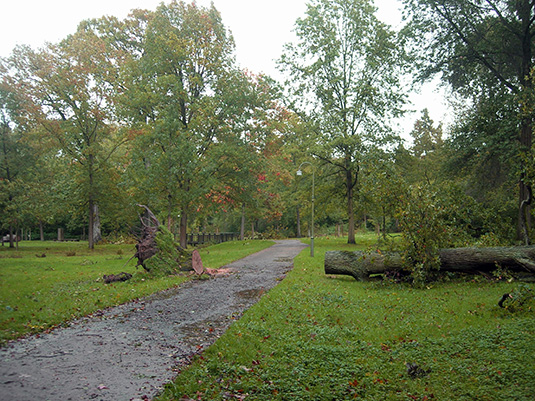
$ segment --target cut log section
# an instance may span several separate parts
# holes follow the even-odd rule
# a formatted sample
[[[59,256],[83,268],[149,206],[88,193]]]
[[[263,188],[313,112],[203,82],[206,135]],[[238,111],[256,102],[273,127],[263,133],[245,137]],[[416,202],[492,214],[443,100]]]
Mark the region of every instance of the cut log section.
[[[514,272],[527,273],[531,276],[535,276],[535,246],[522,246],[518,247],[463,248],[443,249],[439,252],[441,265],[440,270],[445,271],[474,274],[489,273],[495,270],[499,267],[508,269]],[[349,275],[360,281],[368,281],[371,275],[392,272],[403,272],[402,260],[400,253],[385,253],[356,251],[352,252],[344,251],[328,251],[325,255],[324,269],[326,274],[333,275]]]
[[[124,272],[120,272],[122,273],[116,274],[104,275],[103,278],[104,282],[107,284],[115,282],[121,282],[126,281],[132,278],[132,274]]]

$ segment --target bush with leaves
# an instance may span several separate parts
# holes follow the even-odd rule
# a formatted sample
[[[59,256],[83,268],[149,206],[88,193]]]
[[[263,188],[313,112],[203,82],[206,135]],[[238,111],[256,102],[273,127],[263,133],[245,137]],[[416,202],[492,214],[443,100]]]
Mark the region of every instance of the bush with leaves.
[[[439,249],[449,243],[450,235],[450,230],[444,219],[446,209],[441,203],[437,193],[431,190],[430,186],[410,186],[404,195],[400,196],[400,207],[398,215],[400,227],[402,231],[402,259],[404,267],[410,271],[415,285],[422,286],[432,278],[433,272],[437,272],[440,267]]]
[[[463,191],[461,186],[451,182],[438,183],[406,187],[399,197],[397,217],[402,234],[401,246],[404,266],[411,274],[416,285],[421,285],[437,276],[440,265],[439,252],[440,248],[446,248],[472,246],[480,247],[489,246],[506,246],[511,244],[504,234],[508,231],[503,226],[507,223]]]
[[[531,287],[525,284],[515,287],[512,292],[504,295],[498,304],[501,307],[506,309],[510,312],[514,313],[519,312],[531,312],[535,310],[535,293]]]
[[[155,238],[157,249],[156,254],[145,261],[146,269],[148,271],[153,275],[159,276],[175,274],[182,270],[191,270],[191,252],[184,250],[175,242],[173,234],[164,226],[160,225]]]

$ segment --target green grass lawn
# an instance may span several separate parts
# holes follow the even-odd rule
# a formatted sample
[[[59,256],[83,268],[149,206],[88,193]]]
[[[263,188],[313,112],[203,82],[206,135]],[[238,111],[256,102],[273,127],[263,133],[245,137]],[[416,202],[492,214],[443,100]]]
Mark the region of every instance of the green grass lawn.
[[[158,400],[222,400],[227,399],[272,400],[523,400],[535,400],[535,317],[533,311],[514,313],[498,307],[497,302],[503,294],[512,290],[516,283],[476,280],[469,282],[454,281],[435,284],[426,289],[415,289],[407,285],[357,282],[352,277],[326,276],[323,272],[324,251],[335,249],[353,249],[340,240],[316,239],[316,257],[312,259],[307,248],[296,259],[294,268],[280,284],[265,295],[211,347],[186,368]],[[373,243],[374,236],[358,238],[364,247]],[[406,363],[419,365],[414,376],[409,375]]]
[[[90,251],[86,243],[20,242],[18,251],[5,246],[0,248],[0,344],[30,333],[38,333],[75,318],[87,315],[101,309],[118,304],[178,285],[191,277],[186,275],[162,277],[153,279],[140,267],[135,268],[136,260],[128,261],[135,252],[134,245],[101,245]],[[217,268],[272,245],[271,241],[235,241],[202,248],[200,252],[204,266],[211,268]],[[116,274],[122,271],[132,273],[134,277],[127,282],[104,284],[101,277],[105,274]]]

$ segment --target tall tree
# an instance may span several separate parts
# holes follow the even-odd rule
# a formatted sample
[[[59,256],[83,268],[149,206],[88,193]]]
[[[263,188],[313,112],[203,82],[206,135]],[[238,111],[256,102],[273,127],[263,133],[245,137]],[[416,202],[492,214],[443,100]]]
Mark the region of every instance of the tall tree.
[[[34,131],[40,134],[43,141],[51,140],[55,142],[58,158],[63,158],[77,180],[88,215],[89,248],[93,249],[97,233],[100,229],[98,222],[98,206],[101,193],[100,183],[107,177],[105,169],[106,164],[122,142],[121,133],[114,124],[114,100],[116,92],[115,83],[121,58],[117,53],[91,31],[86,23],[82,23],[75,34],[71,35],[57,45],[50,44],[46,49],[35,51],[27,47],[18,47],[7,61],[8,74],[4,77],[11,88],[18,96],[22,106],[19,118],[19,124],[33,127]]]
[[[529,75],[534,65],[535,11],[535,0],[403,0],[411,16],[412,22],[410,26],[416,33],[416,44],[422,55],[422,70],[424,78],[437,73],[442,73],[444,79],[452,85],[454,89],[477,102],[482,98],[491,98],[493,93],[508,94],[514,97],[523,97],[525,92],[531,92],[534,87]],[[520,177],[519,197],[518,232],[522,235],[524,242],[529,243],[527,227],[529,223],[529,210],[528,205],[531,201],[531,187],[524,179],[524,172]],[[531,152],[534,115],[517,113],[517,128],[510,133],[517,138],[524,152]],[[523,171],[521,157],[516,162],[519,171]]]
[[[443,169],[445,160],[442,124],[435,125],[434,121],[430,118],[428,110],[424,109],[421,113],[421,117],[417,119],[410,134],[413,139],[413,143],[410,150],[414,158],[412,162],[411,175],[414,183],[423,182],[430,184],[439,178],[441,169]]]
[[[434,121],[430,118],[428,108],[422,110],[422,115],[415,123],[413,129],[410,134],[413,139],[412,151],[415,157],[422,158],[428,156],[432,153],[437,151],[441,147],[443,146],[442,129],[442,125],[434,126]]]
[[[222,22],[220,14],[213,6],[206,8],[180,1],[173,1],[167,5],[162,4],[148,20],[140,54],[135,65],[129,70],[133,74],[129,107],[133,114],[142,116],[146,134],[139,138],[141,145],[132,166],[136,168],[140,180],[151,185],[163,202],[158,205],[159,210],[165,210],[169,225],[173,216],[180,215],[180,243],[185,248],[188,217],[199,205],[202,197],[213,187],[217,177],[218,162],[215,157],[220,147],[232,143],[228,137],[234,135],[228,124],[237,114],[227,99],[229,88],[227,84],[235,79],[232,54],[234,47],[233,40]]]
[[[369,0],[313,0],[308,6],[305,17],[296,21],[297,43],[288,45],[281,61],[281,67],[291,75],[289,81],[296,107],[308,116],[314,131],[310,147],[311,152],[321,163],[332,166],[343,179],[344,185],[339,189],[345,193],[349,225],[348,232],[348,243],[355,243],[355,193],[358,189],[360,166],[369,148],[388,138],[390,118],[400,115],[405,98],[399,78],[405,64],[403,44],[399,37],[374,16],[376,10]]]
[[[13,106],[9,92],[2,87],[0,90],[0,189],[0,227],[9,228],[10,247],[13,247],[14,230],[14,225],[16,221],[16,217],[12,212],[12,208],[15,201],[15,182],[21,170],[22,160],[22,151],[19,140],[21,136],[13,130],[14,126],[11,116],[13,112]]]
[[[215,192],[217,203],[224,198],[241,212],[240,234],[243,238],[245,231],[245,220],[265,219],[273,221],[279,219],[283,208],[280,207],[281,193],[279,184],[283,181],[288,182],[288,166],[289,158],[284,149],[287,137],[293,133],[295,115],[282,106],[280,90],[277,84],[268,76],[238,73],[236,78],[227,84],[228,89],[224,104],[233,109],[232,117],[226,121],[234,135],[227,136],[228,145],[218,147],[219,156],[215,156],[219,162],[217,173],[219,180],[218,186],[220,190]]]

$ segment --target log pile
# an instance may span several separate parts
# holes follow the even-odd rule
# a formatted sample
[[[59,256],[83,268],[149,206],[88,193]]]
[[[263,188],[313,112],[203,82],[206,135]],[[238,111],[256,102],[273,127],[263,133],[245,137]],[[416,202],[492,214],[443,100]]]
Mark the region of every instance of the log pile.
[[[491,273],[499,268],[506,269],[528,278],[535,278],[535,246],[523,246],[519,247],[462,248],[443,249],[439,252],[441,264],[440,271],[474,274],[484,274]],[[400,253],[365,252],[359,251],[350,252],[346,251],[328,251],[325,255],[324,269],[326,274],[333,275],[349,275],[360,281],[369,281],[371,275],[397,272],[405,274]]]

